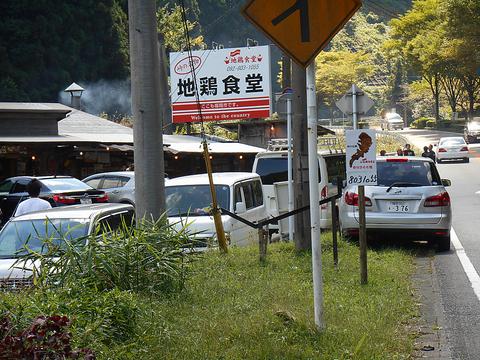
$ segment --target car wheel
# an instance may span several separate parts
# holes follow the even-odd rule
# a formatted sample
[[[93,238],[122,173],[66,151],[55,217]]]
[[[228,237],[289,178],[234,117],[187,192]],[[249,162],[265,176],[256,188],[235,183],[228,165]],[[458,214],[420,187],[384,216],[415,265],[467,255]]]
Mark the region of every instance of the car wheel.
[[[450,251],[451,242],[450,239],[450,235],[446,235],[448,236],[440,237],[438,240],[437,244],[437,248],[439,252],[445,252]]]
[[[465,163],[469,163],[469,158],[465,158],[464,161]]]
[[[439,165],[442,161],[441,159],[437,159],[436,161]]]

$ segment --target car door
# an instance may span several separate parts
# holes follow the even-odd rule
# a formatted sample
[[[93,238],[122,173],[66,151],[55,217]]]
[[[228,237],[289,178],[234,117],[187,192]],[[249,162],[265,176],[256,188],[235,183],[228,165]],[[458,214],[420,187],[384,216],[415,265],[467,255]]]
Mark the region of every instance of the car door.
[[[9,218],[13,215],[19,203],[29,198],[29,195],[27,191],[27,184],[32,180],[27,178],[25,179],[22,178],[15,181],[5,201],[5,215]]]
[[[14,183],[12,180],[8,179],[0,183],[0,225],[8,220],[9,216],[7,215],[9,212],[7,209],[7,201],[10,191],[12,188]]]
[[[111,175],[103,177],[103,180],[98,189],[102,190],[106,192],[109,198],[109,201],[114,203],[119,202],[120,202],[121,198],[121,193],[120,189],[123,183],[120,178],[121,177]]]

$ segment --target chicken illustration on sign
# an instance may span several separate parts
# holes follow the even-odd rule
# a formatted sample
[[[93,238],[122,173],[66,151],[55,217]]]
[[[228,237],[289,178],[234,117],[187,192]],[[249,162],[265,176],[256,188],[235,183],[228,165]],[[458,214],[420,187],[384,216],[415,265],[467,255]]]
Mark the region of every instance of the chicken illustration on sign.
[[[347,164],[347,184],[364,185],[375,185],[377,182],[376,155],[376,135],[374,130],[348,130],[346,133],[346,157],[348,161]]]
[[[364,132],[362,132],[359,136],[358,145],[358,149],[355,154],[353,154],[351,158],[349,163],[350,167],[352,167],[355,160],[362,158],[366,155],[364,154],[368,152],[372,144],[372,139],[369,135]]]

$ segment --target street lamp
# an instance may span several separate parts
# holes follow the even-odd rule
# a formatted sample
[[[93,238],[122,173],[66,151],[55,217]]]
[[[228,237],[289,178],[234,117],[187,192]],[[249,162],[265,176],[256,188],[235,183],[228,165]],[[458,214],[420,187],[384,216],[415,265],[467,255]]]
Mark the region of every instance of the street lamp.
[[[80,110],[80,99],[84,90],[83,88],[74,82],[63,91],[71,94],[71,106],[76,109]]]

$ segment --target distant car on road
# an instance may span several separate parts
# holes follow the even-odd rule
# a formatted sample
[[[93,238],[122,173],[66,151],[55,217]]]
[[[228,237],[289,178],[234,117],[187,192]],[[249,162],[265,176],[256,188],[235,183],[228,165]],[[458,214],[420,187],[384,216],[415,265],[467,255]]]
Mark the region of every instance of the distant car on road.
[[[389,233],[399,233],[404,237],[412,237],[417,240],[427,239],[431,245],[437,245],[440,251],[448,251],[450,247],[450,230],[452,219],[450,197],[444,186],[450,186],[450,180],[441,179],[434,162],[430,158],[416,157],[377,157],[378,186],[365,186],[366,220],[367,233],[379,233],[388,236]],[[349,237],[358,237],[359,231],[359,210],[358,187],[353,185],[346,188],[339,204],[339,215],[341,231]]]
[[[403,130],[404,126],[404,122],[402,118],[399,114],[392,112],[390,113],[386,113],[381,123],[381,129],[384,130]]]
[[[471,121],[466,124],[464,130],[464,137],[465,141],[469,144],[473,143],[480,142],[480,122],[478,121]]]
[[[462,160],[468,163],[469,161],[469,151],[468,146],[463,137],[446,137],[440,138],[436,149],[436,155],[437,163],[440,163],[445,160]]]
[[[124,222],[128,224],[132,223],[134,215],[134,209],[131,205],[123,204],[93,204],[89,205],[80,205],[56,208],[30,213],[13,218],[6,224],[0,232],[0,289],[20,288],[31,284],[31,271],[27,269],[12,268],[19,257],[26,252],[24,245],[28,242],[29,250],[40,252],[47,250],[43,246],[43,240],[47,238],[58,241],[58,245],[62,246],[62,239],[74,240],[83,238],[88,241],[87,236],[98,231],[112,231],[116,229]]]
[[[0,183],[0,203],[1,219],[0,223],[5,223],[13,215],[18,204],[30,197],[26,189],[27,185],[33,178],[37,178],[42,184],[42,188],[39,197],[50,202],[51,206],[54,207],[69,205],[82,204],[103,203],[108,202],[108,195],[103,191],[94,189],[78,179],[68,176],[40,176],[38,177],[26,176],[15,177],[9,178]]]
[[[84,182],[93,188],[104,191],[107,193],[110,202],[121,203],[126,203],[135,206],[135,180],[134,171],[120,171],[118,172],[108,172],[100,173],[89,176],[82,180]]]

